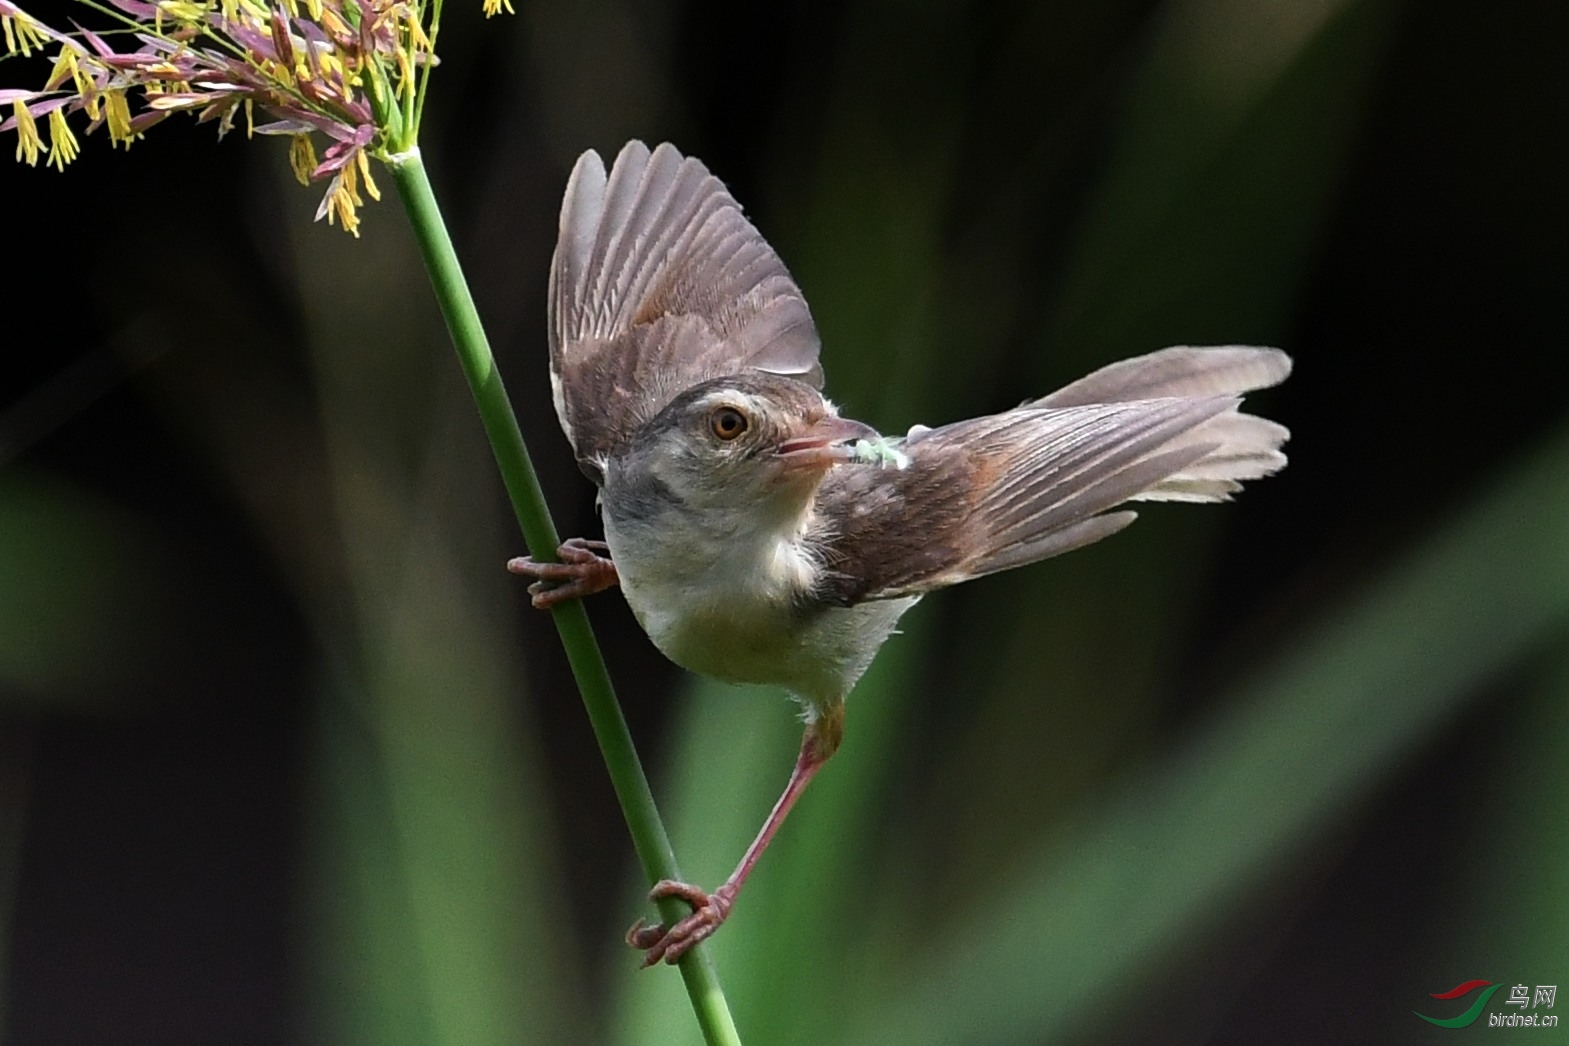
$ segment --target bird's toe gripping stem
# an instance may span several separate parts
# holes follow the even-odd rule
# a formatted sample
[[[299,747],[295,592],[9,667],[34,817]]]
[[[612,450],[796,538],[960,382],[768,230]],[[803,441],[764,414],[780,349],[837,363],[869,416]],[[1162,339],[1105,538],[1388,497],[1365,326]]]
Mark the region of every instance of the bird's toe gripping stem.
[[[539,562],[530,557],[517,557],[507,562],[507,569],[511,572],[536,579],[529,589],[534,608],[548,609],[565,600],[582,597],[617,586],[619,579],[615,565],[608,556],[608,546],[602,541],[573,538],[560,545],[556,551],[561,562],[552,563]]]
[[[710,893],[690,884],[666,879],[657,883],[649,893],[652,902],[668,898],[677,898],[689,904],[694,911],[668,928],[663,923],[647,927],[641,919],[630,928],[626,936],[627,944],[645,952],[642,965],[646,968],[662,961],[674,965],[689,950],[712,934],[726,919],[733,905],[736,890],[728,883]]]

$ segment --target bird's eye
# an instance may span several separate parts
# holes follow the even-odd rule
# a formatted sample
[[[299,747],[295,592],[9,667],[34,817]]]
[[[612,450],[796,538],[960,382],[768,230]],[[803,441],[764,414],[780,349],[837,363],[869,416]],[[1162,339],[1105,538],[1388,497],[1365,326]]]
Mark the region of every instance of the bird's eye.
[[[725,406],[717,409],[710,415],[710,429],[714,436],[723,441],[732,441],[747,431],[749,424],[746,415],[734,407]]]

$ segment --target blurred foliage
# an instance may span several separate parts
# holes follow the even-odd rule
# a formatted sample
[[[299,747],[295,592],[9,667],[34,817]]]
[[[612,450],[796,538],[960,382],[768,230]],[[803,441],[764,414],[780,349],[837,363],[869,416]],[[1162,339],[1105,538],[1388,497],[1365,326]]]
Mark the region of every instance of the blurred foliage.
[[[852,414],[891,430],[1006,407],[1114,359],[1172,343],[1260,342],[1292,350],[1298,373],[1257,407],[1293,427],[1292,467],[1222,508],[1152,507],[1128,533],[1069,557],[927,598],[852,696],[846,742],[769,852],[712,951],[746,1042],[1425,1042],[1413,1010],[1460,981],[1563,982],[1565,624],[1569,624],[1569,395],[1558,376],[1566,340],[1565,68],[1569,7],[1204,0],[1073,5],[817,3],[766,10],[550,0],[492,22],[451,9],[425,149],[563,531],[596,533],[590,490],[565,453],[544,382],[543,291],[564,174],[582,148],[670,138],[727,180],[802,283],[823,333],[830,394]],[[553,634],[499,567],[518,542],[400,216],[387,204],[367,210],[360,243],[307,223],[314,201],[291,185],[282,152],[189,127],[119,155],[93,149],[66,174],[0,166],[0,189],[55,228],[3,251],[11,301],[52,317],[47,341],[14,318],[0,360],[0,1029],[9,1042],[694,1042],[697,1031],[674,973],[637,970],[619,935],[645,907],[633,857]],[[784,783],[800,732],[786,699],[685,679],[655,654],[616,598],[591,606],[688,876],[710,884],[727,874]]]

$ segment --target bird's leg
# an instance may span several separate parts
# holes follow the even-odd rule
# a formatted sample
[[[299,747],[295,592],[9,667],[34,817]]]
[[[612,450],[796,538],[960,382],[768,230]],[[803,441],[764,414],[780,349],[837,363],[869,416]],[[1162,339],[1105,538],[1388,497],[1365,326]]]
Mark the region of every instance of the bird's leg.
[[[668,928],[663,923],[647,927],[641,919],[628,930],[627,944],[644,951],[643,968],[663,961],[674,965],[688,950],[711,935],[726,919],[747,877],[809,782],[837,748],[842,735],[843,705],[837,705],[807,726],[798,758],[789,780],[760,831],[729,878],[711,893],[687,883],[663,879],[650,890],[650,899],[656,901],[673,896],[689,903],[693,913]]]
[[[572,538],[557,547],[558,563],[539,562],[529,557],[517,557],[507,563],[508,571],[537,579],[528,588],[534,608],[547,609],[567,599],[580,598],[616,586],[619,580],[615,565],[605,554],[609,547],[602,541]]]

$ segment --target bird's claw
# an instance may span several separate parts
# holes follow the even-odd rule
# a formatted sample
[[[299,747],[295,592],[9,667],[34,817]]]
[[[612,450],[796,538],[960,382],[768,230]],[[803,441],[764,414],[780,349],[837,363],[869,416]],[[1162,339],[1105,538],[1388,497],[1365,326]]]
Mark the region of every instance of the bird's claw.
[[[548,609],[565,600],[584,597],[615,586],[619,579],[613,560],[602,554],[609,551],[605,542],[574,538],[559,545],[557,552],[560,562],[552,563],[539,562],[530,557],[517,557],[507,562],[507,569],[511,572],[536,579],[528,588],[535,609]]]
[[[668,928],[662,923],[646,927],[641,918],[629,930],[626,936],[628,945],[645,952],[641,967],[646,968],[663,961],[675,965],[687,951],[711,935],[724,922],[733,904],[734,891],[722,886],[711,894],[695,886],[672,880],[661,880],[651,890],[649,896],[652,902],[674,897],[684,901],[692,907],[692,913]]]

